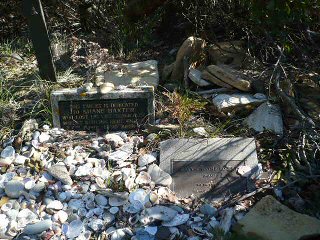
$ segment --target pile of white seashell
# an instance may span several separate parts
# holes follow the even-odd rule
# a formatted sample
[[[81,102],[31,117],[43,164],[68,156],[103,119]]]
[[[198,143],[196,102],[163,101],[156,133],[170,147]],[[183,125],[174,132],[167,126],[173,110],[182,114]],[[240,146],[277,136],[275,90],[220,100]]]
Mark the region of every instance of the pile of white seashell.
[[[107,238],[112,240],[129,239],[145,240],[154,239],[173,239],[183,236],[187,239],[194,240],[212,237],[212,228],[219,227],[228,232],[234,216],[242,217],[233,208],[227,208],[219,214],[216,208],[207,204],[193,209],[187,204],[183,205],[168,187],[172,181],[171,176],[163,171],[156,165],[157,153],[139,155],[138,147],[143,141],[143,137],[129,136],[125,133],[109,134],[102,137],[92,134],[70,132],[59,129],[54,129],[44,126],[41,130],[32,128],[25,131],[19,146],[17,139],[11,139],[4,143],[1,153],[0,164],[5,171],[0,177],[0,239],[77,239],[82,240]],[[238,212],[244,211],[238,207]]]

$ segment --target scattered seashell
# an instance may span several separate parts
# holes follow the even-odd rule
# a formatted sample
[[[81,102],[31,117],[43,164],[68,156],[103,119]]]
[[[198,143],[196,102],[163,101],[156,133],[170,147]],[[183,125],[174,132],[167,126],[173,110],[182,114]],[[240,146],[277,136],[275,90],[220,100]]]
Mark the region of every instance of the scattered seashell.
[[[0,200],[0,208],[8,202],[10,198],[3,196]]]
[[[157,200],[159,199],[157,194],[155,192],[151,192],[149,195],[149,199],[152,204],[154,204],[159,201]]]
[[[93,85],[93,83],[89,82],[90,83],[85,83],[82,88],[84,90],[82,91],[88,92],[92,89]]]

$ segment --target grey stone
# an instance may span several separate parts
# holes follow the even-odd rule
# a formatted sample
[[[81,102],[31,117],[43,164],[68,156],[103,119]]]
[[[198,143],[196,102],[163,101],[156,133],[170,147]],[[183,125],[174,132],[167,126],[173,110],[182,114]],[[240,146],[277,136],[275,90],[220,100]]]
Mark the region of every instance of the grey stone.
[[[24,184],[22,182],[15,180],[10,180],[5,186],[5,192],[9,198],[18,198],[23,194],[24,190]]]
[[[98,68],[96,74],[98,78],[101,77],[107,82],[113,83],[115,87],[116,86],[124,85],[126,86],[130,85],[137,86],[152,86],[156,88],[158,86],[159,80],[158,63],[154,60],[148,60],[148,61],[132,63],[111,63],[104,66]]]
[[[244,218],[242,218],[234,228],[235,231],[246,236],[255,236],[267,240],[295,240],[304,239],[303,237],[315,235],[320,235],[320,220],[307,215],[298,213],[283,205],[270,195],[260,200],[249,212]]]
[[[197,85],[201,87],[203,87],[211,85],[211,83],[201,78],[202,73],[200,73],[202,72],[196,69],[190,69],[188,76],[189,76],[190,80],[196,84]]]
[[[150,86],[145,87],[129,88],[123,88],[120,90],[113,90],[107,93],[103,94],[96,88],[92,88],[89,92],[84,92],[80,89],[63,89],[51,92],[51,101],[53,117],[53,123],[54,127],[70,130],[101,131],[116,131],[135,130],[146,123],[154,124],[155,113],[154,88]]]
[[[51,175],[62,182],[64,184],[68,185],[72,185],[73,183],[73,182],[67,169],[65,165],[59,164],[58,164],[51,166],[48,170],[49,174]]]
[[[272,131],[277,134],[282,135],[283,133],[283,124],[281,110],[279,105],[267,102],[262,104],[256,109],[254,111],[251,115],[250,114],[244,123],[248,125],[251,128],[258,132],[263,132],[264,130],[268,130]]]
[[[45,220],[32,224],[26,226],[23,231],[24,234],[29,235],[39,234],[48,229],[51,228],[52,224],[52,221],[48,219],[46,220]]]
[[[0,165],[10,165],[13,161],[15,157],[15,150],[12,146],[8,146],[1,152],[0,161]]]
[[[221,94],[213,95],[212,103],[213,101],[213,103],[219,111],[225,112],[229,112],[233,110],[237,110],[252,106],[258,106],[264,102],[267,101],[267,97],[262,98],[262,94],[256,95],[237,93],[233,93],[235,94]]]
[[[247,179],[237,175],[236,171],[239,166],[247,165],[254,168],[258,163],[255,141],[253,138],[211,138],[209,139],[172,139],[164,141],[160,143],[160,166],[163,170],[171,175],[173,179],[173,183],[170,188],[180,197],[187,197],[193,194],[199,197],[205,198],[209,200],[219,199],[228,195],[245,191],[247,188]]]
[[[200,212],[205,215],[212,217],[216,215],[217,213],[217,209],[209,204],[205,204],[200,207]]]
[[[36,120],[34,119],[30,119],[28,120],[27,120],[24,122],[22,127],[20,131],[21,131],[22,135],[22,137],[28,132],[30,132],[36,129],[38,129],[38,124]]]

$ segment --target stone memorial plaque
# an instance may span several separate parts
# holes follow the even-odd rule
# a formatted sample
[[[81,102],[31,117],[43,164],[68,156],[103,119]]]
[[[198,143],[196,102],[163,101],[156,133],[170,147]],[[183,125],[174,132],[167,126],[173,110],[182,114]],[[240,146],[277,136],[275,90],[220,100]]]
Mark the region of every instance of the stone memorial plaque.
[[[53,115],[53,123],[55,127],[63,128],[69,130],[100,131],[121,131],[138,129],[147,123],[154,123],[154,98],[153,87],[140,87],[142,88],[119,90],[115,90],[105,94],[100,93],[94,89],[89,92],[82,92],[78,89],[65,89],[52,92],[51,96]]]
[[[228,195],[246,191],[248,182],[247,178],[237,175],[237,168],[244,165],[254,167],[258,164],[255,141],[253,138],[213,138],[211,139],[171,139],[160,143],[160,167],[172,176],[173,180],[171,187],[179,197],[189,197],[191,194],[211,200],[219,199]]]

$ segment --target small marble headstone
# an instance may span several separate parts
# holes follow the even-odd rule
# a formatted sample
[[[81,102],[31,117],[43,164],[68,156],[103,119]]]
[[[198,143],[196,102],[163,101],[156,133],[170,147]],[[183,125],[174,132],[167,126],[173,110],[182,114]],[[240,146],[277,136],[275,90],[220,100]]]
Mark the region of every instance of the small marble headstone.
[[[147,123],[153,124],[155,114],[154,91],[153,87],[141,87],[137,88],[125,88],[121,90],[114,90],[107,93],[103,94],[94,88],[87,92],[85,92],[81,89],[64,89],[51,92],[51,100],[53,116],[53,121],[54,127],[63,128],[67,130],[101,131],[116,131],[135,130],[140,128]]]
[[[172,139],[164,141],[160,143],[160,167],[172,176],[173,180],[171,187],[179,197],[187,197],[192,194],[196,196],[210,200],[220,199],[226,196],[246,191],[248,184],[248,179],[237,174],[237,168],[241,166],[248,166],[254,168],[258,163],[255,141],[254,138],[213,138],[209,139]]]

